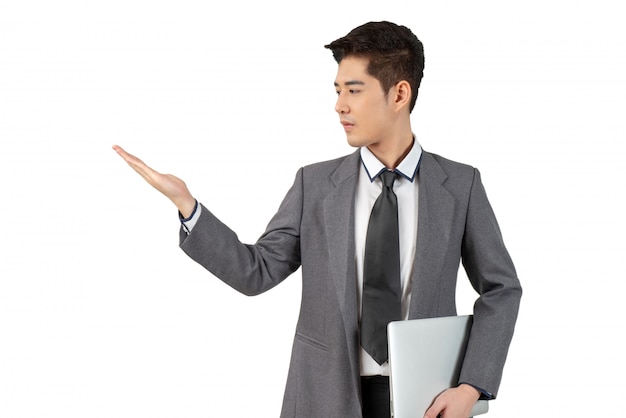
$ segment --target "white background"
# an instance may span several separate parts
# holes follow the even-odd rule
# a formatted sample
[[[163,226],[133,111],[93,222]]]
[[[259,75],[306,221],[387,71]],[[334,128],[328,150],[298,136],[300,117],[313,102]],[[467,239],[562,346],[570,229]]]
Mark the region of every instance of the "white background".
[[[173,205],[152,189],[110,149],[116,142],[161,171],[175,173],[186,181],[193,193],[248,243],[263,232],[300,166],[351,152],[334,110],[336,64],[324,45],[369,20],[389,20],[409,26],[425,44],[426,70],[412,124],[423,148],[478,167],[524,287],[522,305],[498,400],[491,404],[490,418],[620,415],[625,388],[623,267],[625,226],[624,181],[626,93],[626,35],[619,1],[363,1],[266,2],[148,1],[0,1],[0,417],[275,417],[279,415],[299,302],[299,271],[272,291],[253,299],[237,294],[187,258],[178,248],[178,219]],[[459,289],[459,313],[470,313],[474,296],[463,279]]]

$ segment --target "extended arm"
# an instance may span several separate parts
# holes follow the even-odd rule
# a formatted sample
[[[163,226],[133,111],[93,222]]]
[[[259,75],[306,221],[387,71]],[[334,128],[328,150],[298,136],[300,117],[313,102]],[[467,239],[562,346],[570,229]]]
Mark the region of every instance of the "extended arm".
[[[253,245],[241,243],[234,232],[220,221],[206,208],[197,203],[182,180],[172,174],[162,174],[149,167],[140,159],[128,153],[117,145],[112,148],[138,173],[151,185],[171,200],[179,210],[183,218],[189,218],[197,204],[201,207],[202,214],[192,232],[180,234],[180,246],[189,256],[223,281],[244,294],[253,295],[261,293],[273,287],[298,268],[300,264],[299,228],[301,212],[301,173],[298,174],[295,184],[285,198],[278,212],[273,218],[262,237]]]

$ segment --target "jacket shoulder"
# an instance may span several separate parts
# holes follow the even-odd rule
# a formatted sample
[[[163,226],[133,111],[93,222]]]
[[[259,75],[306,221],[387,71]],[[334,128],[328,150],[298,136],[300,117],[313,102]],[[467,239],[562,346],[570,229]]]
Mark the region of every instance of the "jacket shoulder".
[[[332,173],[347,160],[352,158],[356,155],[354,153],[346,155],[340,157],[324,161],[314,163],[303,166],[303,171],[311,173],[315,173],[319,172],[324,173]]]
[[[356,175],[358,172],[360,158],[358,150],[350,154],[337,158],[308,165],[305,166],[301,169],[305,183],[308,181],[318,182],[319,181],[330,181],[335,184],[340,183],[349,178]]]
[[[424,151],[424,158],[428,159],[429,158],[439,166],[444,172],[450,176],[454,176],[459,175],[463,176],[466,175],[473,175],[474,171],[476,170],[475,167],[465,163],[454,161],[437,154]]]

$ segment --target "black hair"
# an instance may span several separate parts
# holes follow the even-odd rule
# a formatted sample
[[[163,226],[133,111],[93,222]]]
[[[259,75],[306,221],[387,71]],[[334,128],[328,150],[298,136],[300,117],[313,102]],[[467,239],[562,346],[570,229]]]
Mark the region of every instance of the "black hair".
[[[414,108],[423,75],[424,65],[424,57],[423,44],[413,33],[409,28],[386,21],[370,22],[355,28],[345,36],[336,40],[324,47],[330,49],[337,63],[340,63],[343,58],[350,56],[368,59],[368,73],[379,80],[386,95],[392,86],[403,80],[407,81],[411,87],[412,93],[409,112]]]

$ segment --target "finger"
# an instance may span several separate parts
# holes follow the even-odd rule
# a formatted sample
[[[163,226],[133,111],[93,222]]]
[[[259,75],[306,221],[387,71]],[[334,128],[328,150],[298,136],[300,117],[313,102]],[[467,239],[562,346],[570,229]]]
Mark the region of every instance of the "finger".
[[[424,418],[438,418],[443,416],[442,414],[446,406],[436,400],[426,412],[424,416]]]
[[[114,150],[123,158],[125,159],[127,155],[129,155],[121,146],[117,145],[113,145],[112,148]]]
[[[139,158],[127,152],[121,147],[117,145],[114,145],[113,148],[127,163],[130,166],[145,179],[150,182],[154,178],[160,174],[147,165]]]
[[[124,149],[117,145],[114,145],[113,148],[127,163],[137,165],[145,165],[145,163],[137,157],[125,151]]]
[[[432,408],[425,413],[424,418],[443,418],[443,415],[440,413],[442,412],[431,412],[433,411]]]

